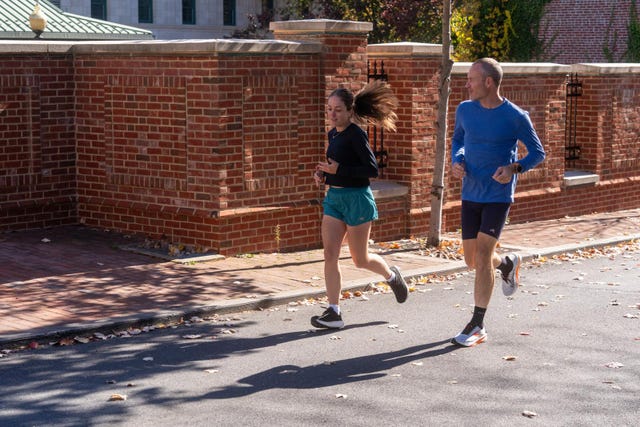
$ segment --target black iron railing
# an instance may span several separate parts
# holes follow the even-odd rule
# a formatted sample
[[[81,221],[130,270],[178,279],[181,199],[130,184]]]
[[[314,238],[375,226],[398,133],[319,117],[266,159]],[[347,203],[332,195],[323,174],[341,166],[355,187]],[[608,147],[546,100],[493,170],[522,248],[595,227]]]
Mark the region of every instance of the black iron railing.
[[[380,178],[384,178],[384,169],[387,165],[388,158],[388,154],[384,147],[384,129],[377,126],[368,126],[368,132],[371,145],[378,164]],[[388,76],[384,69],[384,61],[377,62],[376,59],[372,61],[368,61],[367,68],[368,80],[379,80],[388,81]]]
[[[565,128],[565,169],[574,169],[576,161],[580,159],[581,151],[580,145],[578,145],[576,136],[577,134],[576,130],[578,107],[578,99],[582,94],[582,84],[578,79],[577,73],[572,73],[567,75],[566,92],[566,105]]]

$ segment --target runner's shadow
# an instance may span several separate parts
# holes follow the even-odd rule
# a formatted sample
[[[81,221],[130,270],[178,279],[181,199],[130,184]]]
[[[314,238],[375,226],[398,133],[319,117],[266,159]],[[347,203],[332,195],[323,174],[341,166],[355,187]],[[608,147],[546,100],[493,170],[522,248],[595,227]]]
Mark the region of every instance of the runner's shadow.
[[[459,348],[450,343],[450,338],[442,341],[411,347],[396,351],[376,354],[335,361],[331,361],[305,367],[301,367],[294,365],[281,365],[238,380],[236,384],[227,386],[207,394],[203,397],[213,399],[225,399],[245,396],[270,389],[310,389],[326,387],[378,378],[388,375],[388,370],[418,360],[443,355]]]

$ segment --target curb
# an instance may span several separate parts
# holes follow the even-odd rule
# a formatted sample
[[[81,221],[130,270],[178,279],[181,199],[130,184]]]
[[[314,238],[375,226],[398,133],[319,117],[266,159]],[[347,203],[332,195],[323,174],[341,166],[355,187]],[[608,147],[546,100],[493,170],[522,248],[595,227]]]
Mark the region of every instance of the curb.
[[[312,297],[325,296],[325,289],[301,289],[255,298],[241,298],[224,301],[211,305],[187,307],[181,310],[155,312],[109,319],[82,324],[74,324],[62,325],[55,329],[48,330],[43,328],[25,333],[12,334],[0,339],[0,348],[18,347],[31,342],[55,341],[68,337],[92,334],[97,332],[109,334],[115,331],[174,322],[195,317],[206,317],[218,314],[226,314],[265,309]],[[599,248],[636,240],[640,240],[640,233],[592,241],[582,244],[568,244],[534,250],[530,248],[504,245],[501,247],[520,253],[524,262],[544,256],[549,256],[595,248]],[[449,274],[468,270],[463,261],[452,261],[450,267],[435,266],[404,271],[405,280],[433,274]],[[372,284],[380,281],[378,276],[349,281],[343,285],[343,291],[361,291],[369,289]]]

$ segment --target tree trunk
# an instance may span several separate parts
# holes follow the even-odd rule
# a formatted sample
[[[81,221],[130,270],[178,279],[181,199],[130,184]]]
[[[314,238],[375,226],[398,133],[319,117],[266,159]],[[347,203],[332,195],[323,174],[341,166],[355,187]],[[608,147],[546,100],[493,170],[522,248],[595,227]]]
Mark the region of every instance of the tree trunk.
[[[450,92],[450,81],[453,62],[450,57],[451,37],[451,0],[443,0],[443,6],[442,29],[442,60],[440,72],[439,89],[438,115],[436,126],[437,131],[436,144],[436,155],[431,194],[430,226],[427,243],[431,246],[439,246],[441,238],[442,214],[445,169],[447,153],[446,146],[447,126],[448,104]]]

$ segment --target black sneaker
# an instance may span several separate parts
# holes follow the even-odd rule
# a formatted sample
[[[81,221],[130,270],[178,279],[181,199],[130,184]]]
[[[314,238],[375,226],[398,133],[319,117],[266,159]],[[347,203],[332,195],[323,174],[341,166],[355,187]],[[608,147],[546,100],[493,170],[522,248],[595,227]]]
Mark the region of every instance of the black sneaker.
[[[311,319],[311,323],[314,327],[318,328],[339,329],[344,328],[344,323],[341,317],[341,315],[336,313],[333,309],[329,307],[324,312],[321,316],[313,316]]]
[[[393,266],[389,268],[395,273],[395,278],[391,281],[387,282],[393,291],[395,295],[396,299],[398,303],[402,303],[406,301],[409,293],[408,287],[403,277],[400,272],[398,267]]]

